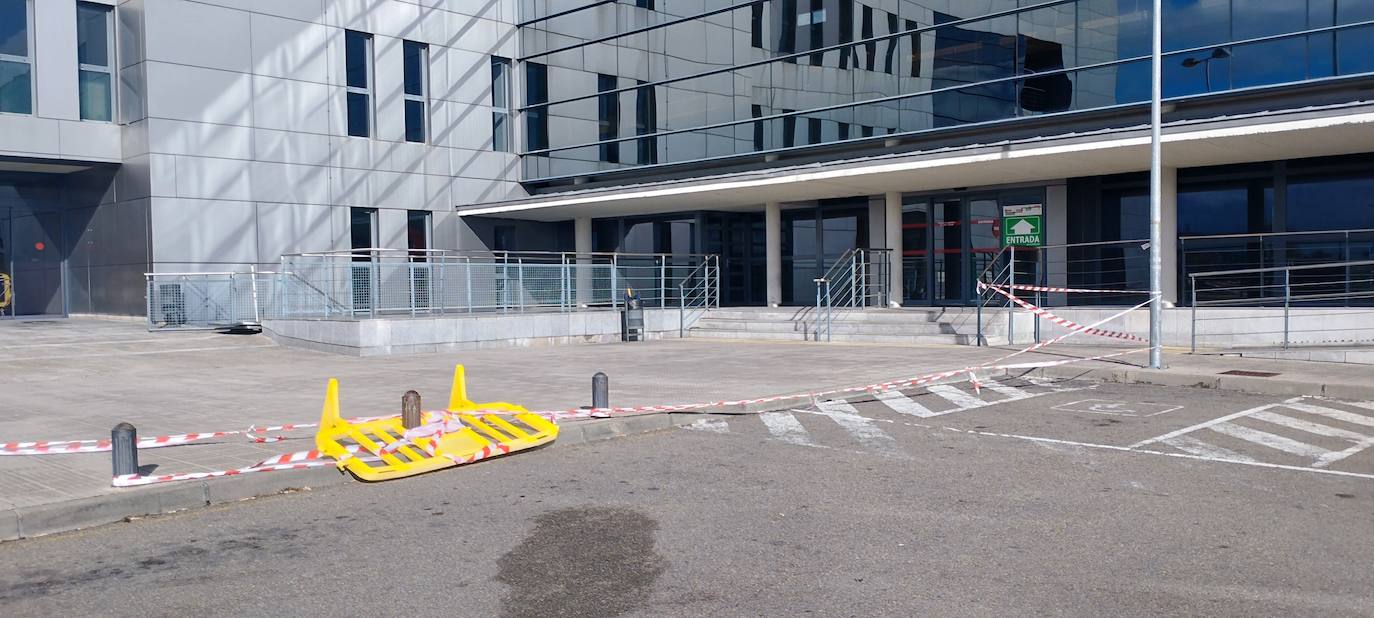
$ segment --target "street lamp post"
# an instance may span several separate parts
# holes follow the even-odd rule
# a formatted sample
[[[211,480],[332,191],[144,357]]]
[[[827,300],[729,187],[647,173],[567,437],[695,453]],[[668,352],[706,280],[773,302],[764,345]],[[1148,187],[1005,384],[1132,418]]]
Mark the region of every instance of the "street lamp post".
[[[1162,369],[1162,258],[1161,161],[1162,35],[1162,0],[1153,0],[1152,15],[1151,130],[1150,217],[1150,289],[1152,297],[1150,305],[1149,368]]]
[[[1185,58],[1181,63],[1184,68],[1192,68],[1201,65],[1203,65],[1205,90],[1211,93],[1210,76],[1210,62],[1213,60],[1229,58],[1231,55],[1229,51],[1223,48],[1219,47],[1212,50],[1208,56],[1200,59],[1191,57]]]

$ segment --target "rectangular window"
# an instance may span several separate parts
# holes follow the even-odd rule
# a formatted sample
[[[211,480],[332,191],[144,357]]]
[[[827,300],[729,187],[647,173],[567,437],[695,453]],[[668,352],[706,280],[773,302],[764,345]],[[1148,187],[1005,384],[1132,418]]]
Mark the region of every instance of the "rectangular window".
[[[356,253],[361,250],[376,248],[376,226],[377,210],[372,208],[361,208],[355,207],[350,209],[350,246],[355,252],[352,261],[367,261],[371,258],[366,252]]]
[[[527,106],[538,105],[548,102],[548,85],[547,66],[543,64],[534,62],[525,62],[525,97]],[[542,150],[548,148],[548,120],[546,106],[525,111],[526,137],[527,150]]]
[[[33,113],[32,76],[33,55],[32,57],[31,5],[28,0],[0,0],[0,112],[27,114]]]
[[[853,0],[839,0],[838,33],[838,43],[849,43],[853,41],[854,27]],[[848,46],[839,48],[839,68],[847,69],[849,65],[849,60],[852,49]]]
[[[753,147],[755,151],[762,151],[764,148],[764,121],[756,121],[752,123],[753,133]],[[761,105],[753,104],[751,107],[751,117],[756,118],[760,118],[763,114]]]
[[[826,15],[822,0],[811,0],[812,11],[807,19],[799,15],[799,26],[809,24],[810,40],[810,49],[816,49],[824,46],[824,23],[826,19]],[[811,53],[809,63],[815,67],[822,65],[824,61],[824,53]]]
[[[644,8],[650,10],[656,10],[656,4],[655,0],[635,0],[635,5],[640,8]]]
[[[113,6],[78,1],[76,6],[77,16],[78,69],[79,106],[81,119],[108,122],[113,119],[113,61],[114,55]]]
[[[920,43],[920,34],[913,32],[910,36],[910,48],[909,55],[910,71],[909,75],[912,77],[920,77],[921,54]],[[918,22],[911,20],[905,20],[905,29],[909,31],[919,28]]]
[[[426,44],[405,40],[403,44],[403,65],[405,124],[405,141],[423,143],[428,141],[428,128],[429,89],[428,80],[429,50]]]
[[[874,133],[874,127],[869,125],[861,125],[861,136],[866,138],[867,137],[873,137]]]
[[[657,108],[655,90],[655,86],[649,85],[641,85],[645,82],[639,81],[640,86],[636,91],[636,135],[643,135],[651,134],[657,132]],[[657,137],[642,137],[637,140],[637,159],[640,164],[654,164],[658,163],[657,150]]]
[[[416,252],[430,249],[431,212],[427,211],[407,211],[407,225],[406,229],[407,239],[407,248]]]
[[[513,126],[511,122],[510,96],[511,92],[511,61],[507,58],[493,56],[491,60],[492,124],[492,150],[500,152],[510,152],[512,141],[511,133]]]
[[[372,133],[372,101],[374,80],[372,54],[372,35],[360,32],[345,30],[345,58],[347,130],[349,136],[362,137],[370,137]]]
[[[763,19],[764,2],[761,0],[751,4],[751,46],[755,48],[764,49]]]
[[[619,93],[611,92],[597,96],[598,118],[598,141],[617,139],[620,120]],[[599,143],[599,160],[618,164],[620,160],[619,142]],[[615,90],[617,86],[617,79],[615,75],[597,74],[597,86],[598,92],[604,92]]]
[[[900,41],[900,37],[892,37],[887,39],[888,49],[885,57],[884,72],[888,74],[894,74],[894,62],[896,51]],[[899,32],[899,22],[897,14],[888,14],[887,17],[888,34],[894,34]]]
[[[783,148],[789,148],[794,147],[796,142],[796,126],[797,116],[793,115],[788,115],[783,117]],[[790,114],[796,110],[783,109],[781,114]]]
[[[868,6],[862,6],[860,37],[864,39],[870,38],[874,36],[874,13],[872,8]],[[864,43],[865,61],[864,68],[871,71],[874,70],[876,58],[877,43],[875,40]]]
[[[838,140],[841,141],[848,140],[850,133],[850,124],[842,122],[838,124]]]
[[[815,118],[810,118],[808,121],[808,144],[819,144],[822,140],[822,123],[821,119]]]

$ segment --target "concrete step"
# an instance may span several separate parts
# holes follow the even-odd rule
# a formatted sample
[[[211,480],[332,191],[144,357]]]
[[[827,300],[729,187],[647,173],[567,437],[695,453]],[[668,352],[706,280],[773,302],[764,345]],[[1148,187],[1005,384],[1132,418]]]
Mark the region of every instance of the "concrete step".
[[[914,345],[944,344],[949,345],[970,345],[973,337],[965,335],[939,334],[913,335],[884,335],[836,333],[829,338],[833,342],[874,343]],[[805,341],[810,340],[801,332],[771,332],[723,330],[704,328],[694,328],[687,334],[691,338],[716,339],[740,339],[782,341]]]
[[[834,333],[887,335],[922,335],[953,334],[954,330],[950,325],[936,322],[887,323],[849,322],[847,317],[832,322],[831,328]],[[806,332],[815,330],[815,324],[809,321],[767,321],[747,319],[721,318],[711,315],[698,321],[696,327],[717,330],[730,330],[744,332]]]

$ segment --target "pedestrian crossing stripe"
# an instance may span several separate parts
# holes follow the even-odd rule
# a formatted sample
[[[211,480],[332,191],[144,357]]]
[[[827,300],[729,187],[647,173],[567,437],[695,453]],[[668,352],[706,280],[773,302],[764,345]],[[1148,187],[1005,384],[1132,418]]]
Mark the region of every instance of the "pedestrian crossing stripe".
[[[1131,450],[1155,443],[1166,445],[1188,454],[1215,459],[1252,463],[1257,461],[1254,457],[1207,441],[1204,436],[1211,434],[1223,435],[1261,448],[1278,451],[1309,460],[1311,468],[1324,468],[1374,446],[1374,436],[1315,421],[1322,420],[1343,422],[1352,425],[1374,427],[1374,417],[1326,406],[1313,405],[1304,401],[1305,397],[1295,398],[1227,415],[1131,445]],[[1268,431],[1253,424],[1240,424],[1242,419],[1324,438],[1340,440],[1348,444],[1345,449],[1334,450]],[[1367,402],[1340,402],[1346,405],[1374,410],[1374,405]]]

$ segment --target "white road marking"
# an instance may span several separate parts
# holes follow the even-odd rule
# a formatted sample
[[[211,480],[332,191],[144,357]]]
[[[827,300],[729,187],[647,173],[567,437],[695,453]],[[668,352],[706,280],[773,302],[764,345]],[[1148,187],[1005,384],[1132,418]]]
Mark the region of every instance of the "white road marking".
[[[702,418],[687,426],[690,429],[706,431],[717,433],[729,433],[729,428],[728,424],[725,420],[716,418]]]
[[[1063,380],[1030,376],[1022,376],[1021,379],[1033,385],[1044,388],[1048,388],[1053,392],[1072,392],[1082,390],[1086,388],[1095,388],[1096,384],[1083,387],[1077,387],[1061,386]]]
[[[1256,462],[1254,459],[1222,447],[1210,444],[1189,436],[1179,436],[1160,442],[1190,454],[1205,457],[1233,461]]]
[[[972,409],[989,405],[988,403],[976,397],[949,385],[934,385],[927,387],[928,391],[937,395],[953,403],[961,410]]]
[[[1374,438],[1369,438],[1341,451],[1334,451],[1322,456],[1313,466],[1321,468],[1327,467],[1331,464],[1346,458],[1374,445]]]
[[[938,414],[913,400],[909,397],[896,390],[874,392],[875,398],[897,413],[922,418],[929,418]]]
[[[859,415],[857,410],[850,404],[841,400],[818,402],[816,413],[830,418],[849,433],[868,450],[890,457],[906,457],[892,437],[873,424],[873,420]]]
[[[1342,421],[1349,423],[1370,426],[1374,426],[1374,418],[1360,414],[1319,406],[1302,403],[1295,400],[1291,400],[1281,405],[1292,409]]]
[[[1357,443],[1366,440],[1369,436],[1350,431],[1278,414],[1267,411],[1253,413],[1249,418],[1258,419],[1270,423],[1318,435],[1349,440]]]
[[[980,383],[982,387],[994,391],[1007,397],[1006,401],[1010,401],[1024,399],[1032,397],[1032,394],[1019,388],[1005,385],[993,380],[982,380]]]
[[[809,434],[797,419],[789,412],[768,412],[760,414],[760,418],[767,428],[774,439],[791,444],[803,446],[817,446],[811,439]]]
[[[1223,416],[1177,430],[1132,444],[1128,448],[1138,448],[1150,444],[1160,442],[1198,430],[1208,428],[1214,425],[1253,414],[1257,412],[1267,410],[1277,405],[1286,405],[1300,401],[1301,397],[1296,397],[1277,404],[1269,404]]]
[[[1246,461],[1199,455],[1140,449],[1134,447],[1078,442],[1048,438],[968,430],[946,427],[947,430],[960,433],[1015,439],[1037,442],[1060,444],[1123,452],[1129,452],[1197,460],[1227,463],[1277,469],[1368,479],[1374,480],[1374,474],[1357,473],[1318,468],[1250,461]]]
[[[1318,459],[1330,453],[1331,451],[1286,437],[1254,429],[1229,422],[1222,422],[1208,426],[1210,430],[1257,444],[1280,450],[1296,455]]]

